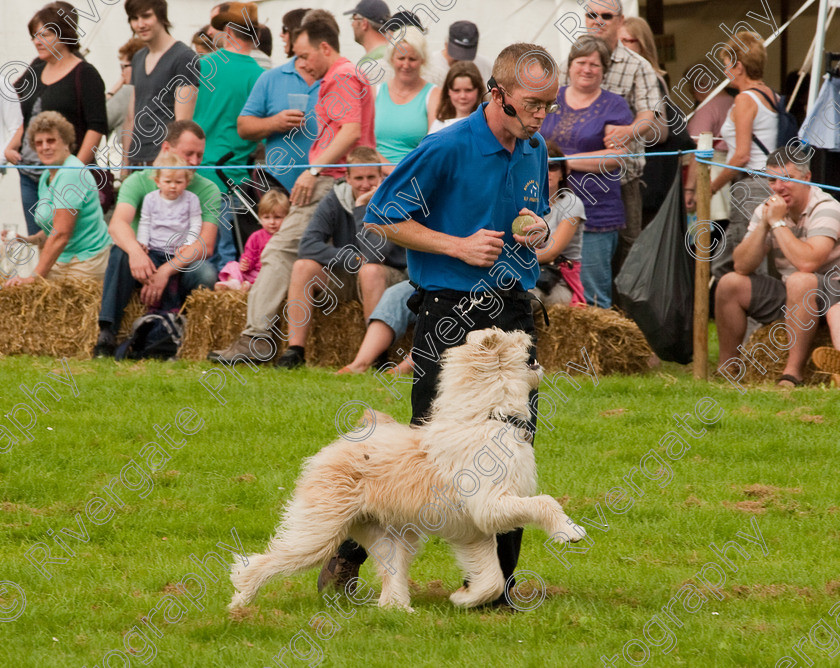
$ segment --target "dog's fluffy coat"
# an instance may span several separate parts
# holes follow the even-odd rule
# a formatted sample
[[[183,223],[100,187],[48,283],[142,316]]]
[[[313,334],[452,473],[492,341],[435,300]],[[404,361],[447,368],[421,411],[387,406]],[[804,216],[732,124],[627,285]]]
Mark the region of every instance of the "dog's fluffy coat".
[[[513,417],[526,421],[529,416],[529,393],[540,385],[541,368],[529,364],[530,337],[523,332],[504,332],[496,328],[468,333],[465,344],[445,351],[436,398],[428,421],[418,428],[400,424],[382,413],[367,415],[376,422],[371,435],[362,441],[338,440],[307,460],[274,538],[265,554],[249,555],[247,565],[234,565],[231,577],[236,590],[229,608],[246,606],[269,579],[278,574],[289,574],[323,564],[349,536],[368,550],[384,537],[375,563],[383,584],[379,605],[409,608],[408,570],[422,536],[412,529],[439,536],[451,545],[468,582],[449,597],[456,606],[471,607],[491,601],[503,594],[504,580],[496,555],[496,535],[527,524],[536,524],[559,542],[580,540],[586,533],[566,516],[558,502],[549,495],[536,496],[536,469],[532,444],[509,436],[514,431],[504,418]],[[504,475],[479,476],[476,461],[491,442],[506,455]],[[461,494],[454,491],[453,477],[461,471],[471,471],[481,484],[473,493],[474,483],[462,482]],[[384,543],[394,550],[385,559],[380,552]]]

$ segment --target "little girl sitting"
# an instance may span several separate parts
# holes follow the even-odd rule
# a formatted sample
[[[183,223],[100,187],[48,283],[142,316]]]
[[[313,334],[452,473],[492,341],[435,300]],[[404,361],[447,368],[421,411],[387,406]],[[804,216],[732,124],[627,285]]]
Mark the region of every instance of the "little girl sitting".
[[[289,213],[290,205],[288,197],[283,193],[277,190],[269,190],[260,201],[258,209],[259,221],[263,229],[256,231],[248,238],[239,261],[228,262],[219,273],[219,280],[214,286],[216,291],[229,290],[240,290],[247,291],[256,279],[261,267],[260,259],[262,252],[272,235],[279,230],[285,217]]]

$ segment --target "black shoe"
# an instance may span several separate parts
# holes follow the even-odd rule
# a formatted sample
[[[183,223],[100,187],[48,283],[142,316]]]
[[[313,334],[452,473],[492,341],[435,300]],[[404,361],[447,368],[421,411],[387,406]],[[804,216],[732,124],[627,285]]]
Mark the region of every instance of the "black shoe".
[[[289,348],[277,359],[275,366],[279,368],[290,369],[294,369],[305,365],[305,361],[304,354],[296,348]]]
[[[319,575],[317,583],[317,589],[319,593],[328,586],[334,587],[336,591],[351,594],[355,593],[356,585],[354,581],[348,590],[348,583],[359,575],[360,565],[352,562],[337,555],[332,557],[329,561],[322,569]]]
[[[115,336],[110,329],[101,329],[97,341],[93,350],[93,357],[97,358],[114,357],[117,346]]]

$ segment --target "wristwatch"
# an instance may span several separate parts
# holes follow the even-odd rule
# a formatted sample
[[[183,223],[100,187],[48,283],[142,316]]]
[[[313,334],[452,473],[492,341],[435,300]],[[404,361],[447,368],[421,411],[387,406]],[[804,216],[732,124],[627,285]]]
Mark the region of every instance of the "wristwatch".
[[[778,220],[770,225],[770,229],[771,231],[781,227],[786,227],[786,224],[784,220]]]
[[[308,170],[309,174],[315,177],[317,177],[320,173],[321,169],[316,167],[310,167]]]

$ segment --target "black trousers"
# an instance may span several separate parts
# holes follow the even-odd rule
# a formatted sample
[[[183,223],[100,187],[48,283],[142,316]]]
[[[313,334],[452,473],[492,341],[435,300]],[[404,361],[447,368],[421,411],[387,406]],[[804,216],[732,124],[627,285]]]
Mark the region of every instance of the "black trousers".
[[[505,331],[521,330],[531,335],[534,343],[531,349],[531,361],[536,360],[536,333],[530,299],[525,291],[502,291],[485,293],[483,298],[470,299],[470,293],[446,290],[422,293],[422,300],[414,332],[412,358],[415,367],[412,394],[412,423],[417,424],[429,414],[435,394],[440,367],[440,358],[446,349],[464,344],[468,332],[496,326]],[[497,536],[497,555],[506,582],[515,571],[520,552],[523,529],[519,528]],[[339,555],[355,563],[362,564],[367,555],[364,549],[349,539],[339,548]],[[536,399],[532,396],[530,425],[533,433],[536,426]]]

